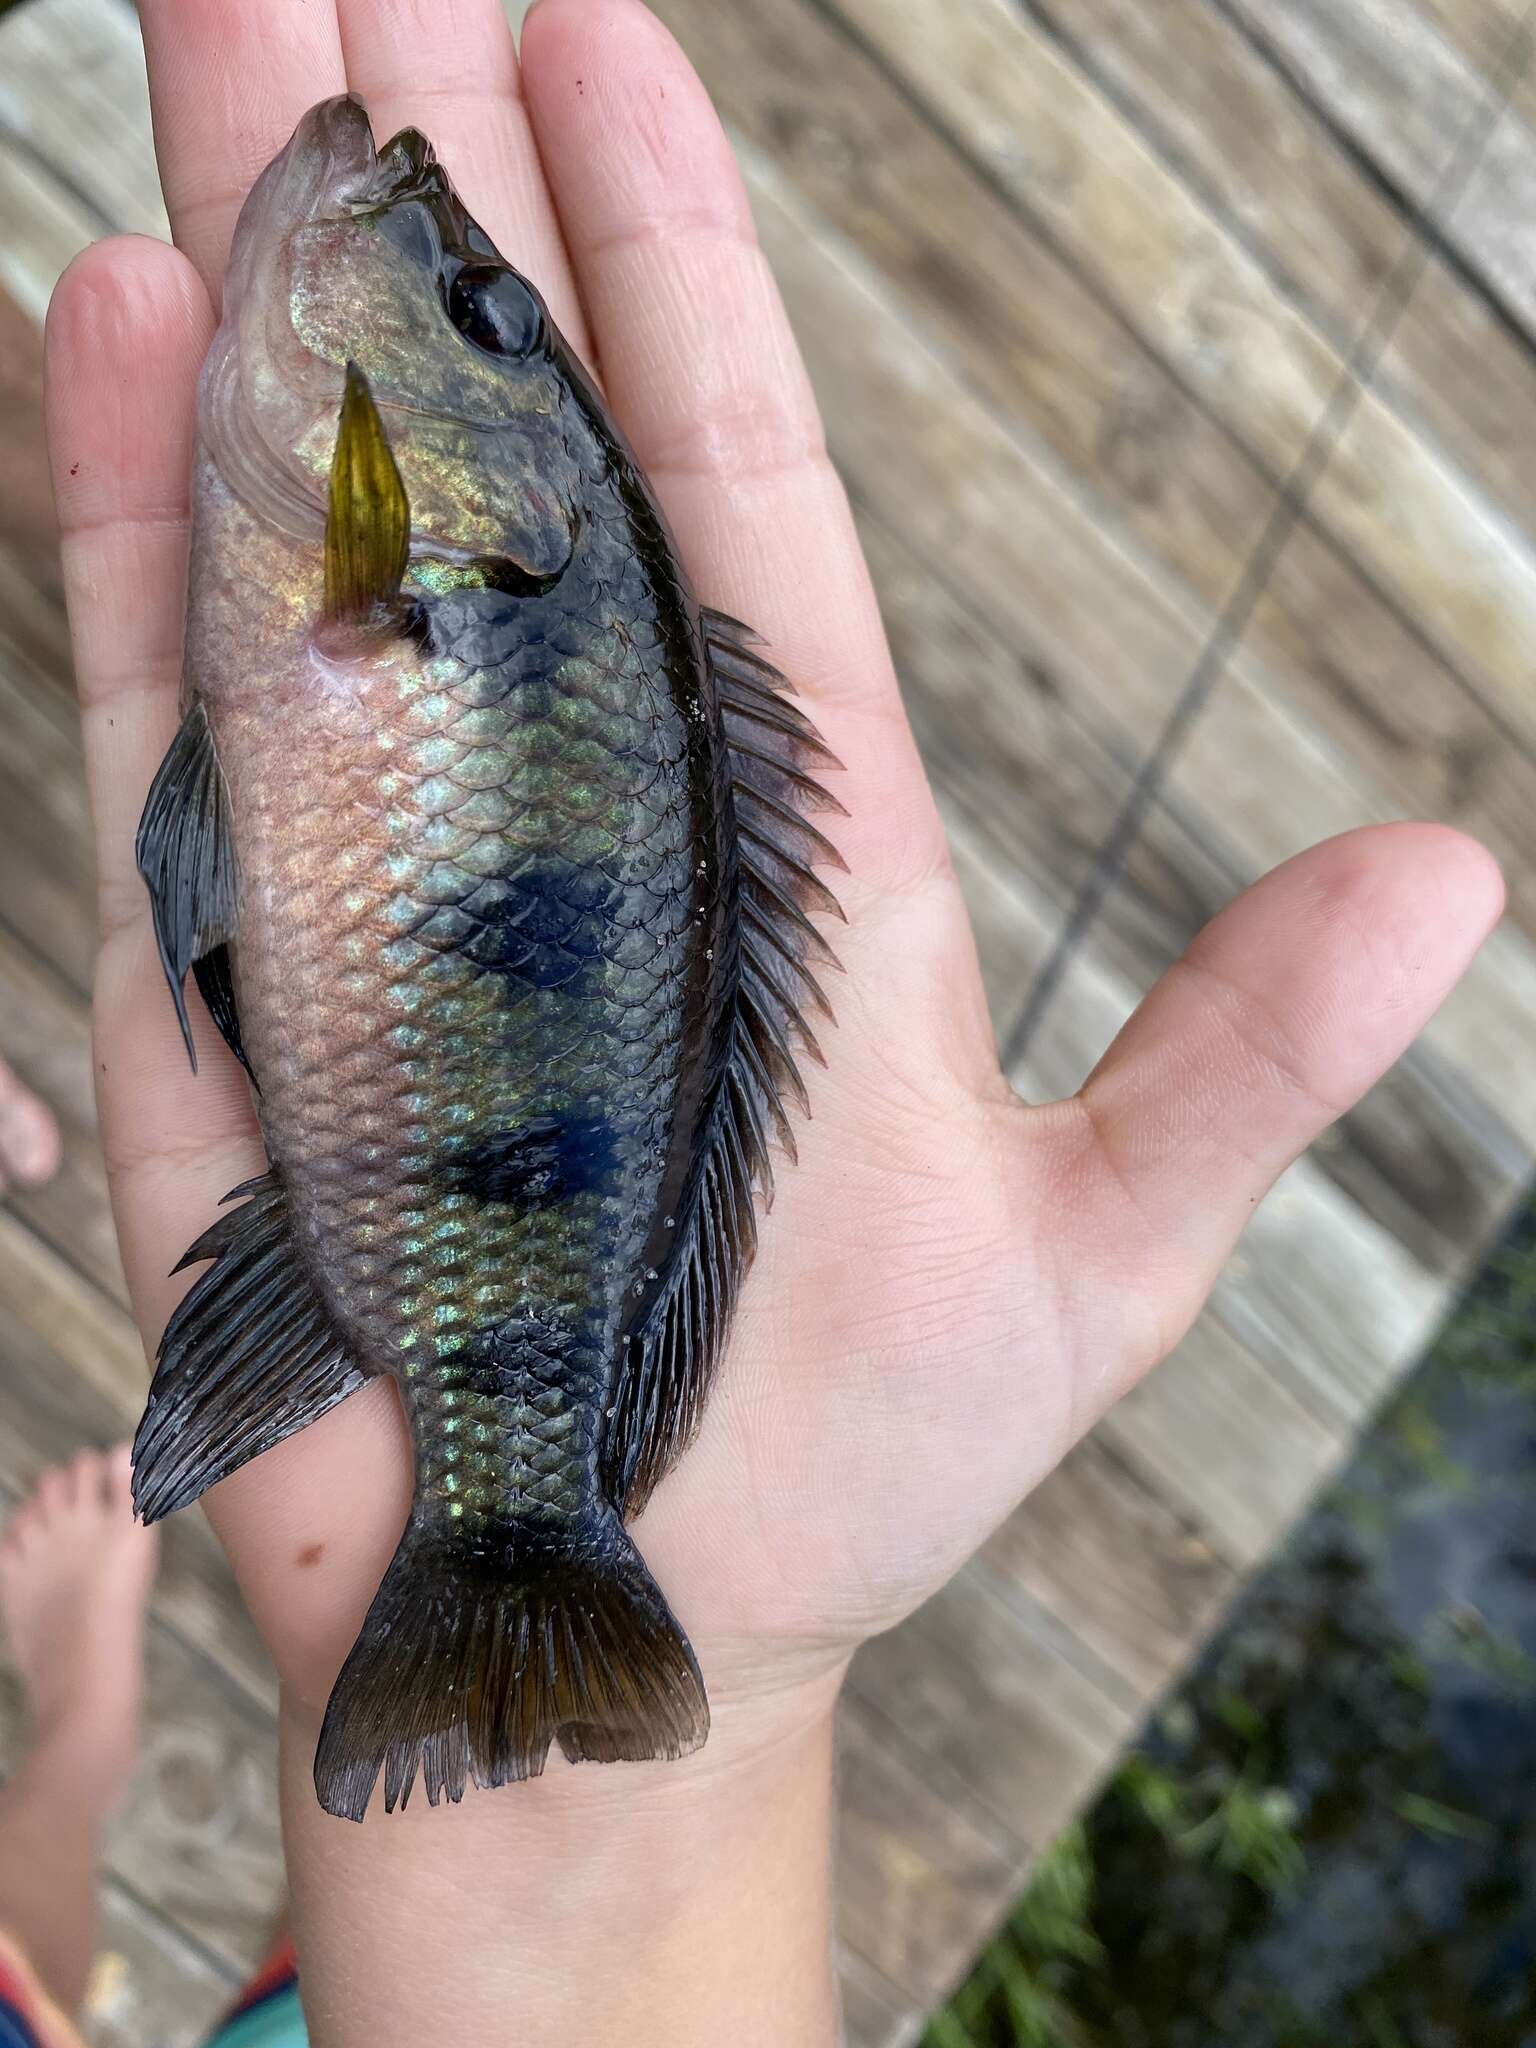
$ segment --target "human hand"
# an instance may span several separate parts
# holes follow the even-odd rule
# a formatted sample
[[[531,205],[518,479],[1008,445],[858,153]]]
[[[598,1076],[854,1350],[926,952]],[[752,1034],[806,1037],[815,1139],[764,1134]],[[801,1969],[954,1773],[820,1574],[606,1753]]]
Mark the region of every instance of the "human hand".
[[[666,508],[700,597],[756,625],[841,760],[847,929],[832,934],[846,969],[797,1169],[786,1169],[701,1435],[636,1526],[639,1543],[695,1645],[716,1713],[712,1743],[688,1764],[579,1775],[475,1802],[516,1830],[559,1809],[612,1817],[620,1801],[716,1798],[726,1777],[819,1736],[850,1652],[939,1585],[1110,1402],[1170,1348],[1195,1314],[1241,1226],[1275,1175],[1394,1060],[1454,983],[1499,910],[1499,879],[1479,848],[1430,826],[1355,833],[1286,865],[1216,921],[1147,1001],[1073,1102],[1027,1109],[1001,1079],[964,913],[900,702],[846,506],[721,133],[684,60],[635,0],[542,0],[527,20],[521,79],[497,0],[142,0],[162,169],[180,254],[138,239],[99,246],[61,283],[50,322],[50,415],[101,865],[97,1082],[128,1283],[150,1340],[184,1284],[164,1277],[228,1190],[263,1165],[244,1080],[206,1024],[193,1080],[164,990],[131,845],[145,790],[176,724],[193,388],[240,199],[309,103],[348,86],[364,95],[380,137],[413,120],[430,133],[471,210],[544,293],[569,340],[593,363]],[[295,1749],[307,1757],[320,1707],[398,1537],[410,1491],[409,1446],[393,1389],[378,1382],[214,1491],[207,1503],[282,1675]],[[416,1814],[393,1823],[392,1857],[422,1839]],[[315,1821],[298,1792],[289,1823],[306,1842]]]

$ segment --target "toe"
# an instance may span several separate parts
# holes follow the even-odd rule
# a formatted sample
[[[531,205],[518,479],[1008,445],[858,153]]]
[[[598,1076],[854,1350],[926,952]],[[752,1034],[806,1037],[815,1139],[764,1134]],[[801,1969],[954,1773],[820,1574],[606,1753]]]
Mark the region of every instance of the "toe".
[[[4,1062],[0,1060],[0,1180],[27,1186],[37,1186],[51,1177],[60,1163],[60,1141],[58,1127],[50,1110],[20,1082]]]
[[[73,1480],[70,1466],[64,1465],[50,1468],[39,1479],[26,1511],[30,1531],[40,1531],[67,1512],[73,1496]]]
[[[108,1486],[108,1454],[94,1450],[80,1452],[72,1462],[75,1501],[77,1508],[102,1511],[113,1505]]]
[[[132,1480],[132,1448],[130,1443],[122,1442],[103,1455],[104,1485],[109,1504],[132,1515],[133,1503]]]

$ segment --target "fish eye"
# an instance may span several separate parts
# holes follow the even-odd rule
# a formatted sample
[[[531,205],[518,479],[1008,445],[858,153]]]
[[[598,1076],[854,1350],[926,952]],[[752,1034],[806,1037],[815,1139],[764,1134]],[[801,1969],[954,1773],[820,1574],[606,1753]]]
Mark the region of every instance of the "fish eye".
[[[543,327],[542,310],[528,286],[512,271],[499,265],[471,264],[460,269],[453,279],[447,297],[448,318],[469,341],[489,353],[512,358],[527,357],[538,343]]]

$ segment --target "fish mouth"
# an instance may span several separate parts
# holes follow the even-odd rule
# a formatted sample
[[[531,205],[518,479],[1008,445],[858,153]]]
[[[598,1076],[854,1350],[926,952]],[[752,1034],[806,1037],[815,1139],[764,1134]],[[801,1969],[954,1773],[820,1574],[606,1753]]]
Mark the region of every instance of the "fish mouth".
[[[343,213],[373,186],[378,174],[378,157],[365,104],[359,96],[348,92],[318,103],[302,115],[290,139],[273,166],[272,210],[287,227]]]

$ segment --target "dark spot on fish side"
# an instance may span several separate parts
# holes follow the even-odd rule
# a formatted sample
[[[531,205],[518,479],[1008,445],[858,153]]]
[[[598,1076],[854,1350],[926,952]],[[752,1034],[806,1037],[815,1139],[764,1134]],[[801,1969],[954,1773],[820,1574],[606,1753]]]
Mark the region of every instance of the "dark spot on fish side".
[[[575,1115],[565,1118],[550,1115],[530,1119],[523,1125],[497,1131],[445,1159],[439,1173],[444,1183],[455,1191],[470,1194],[481,1202],[513,1205],[528,1210],[539,1209],[600,1185],[611,1169],[613,1157],[612,1133],[605,1122],[594,1116]]]
[[[506,875],[490,878],[458,906],[478,921],[454,949],[481,968],[536,990],[569,987],[590,963],[600,958],[610,901],[616,886],[600,870],[584,868],[574,863],[552,862],[528,865]]]
[[[312,1542],[302,1547],[297,1553],[295,1561],[298,1568],[311,1569],[321,1562],[324,1552],[324,1545],[320,1542]]]

